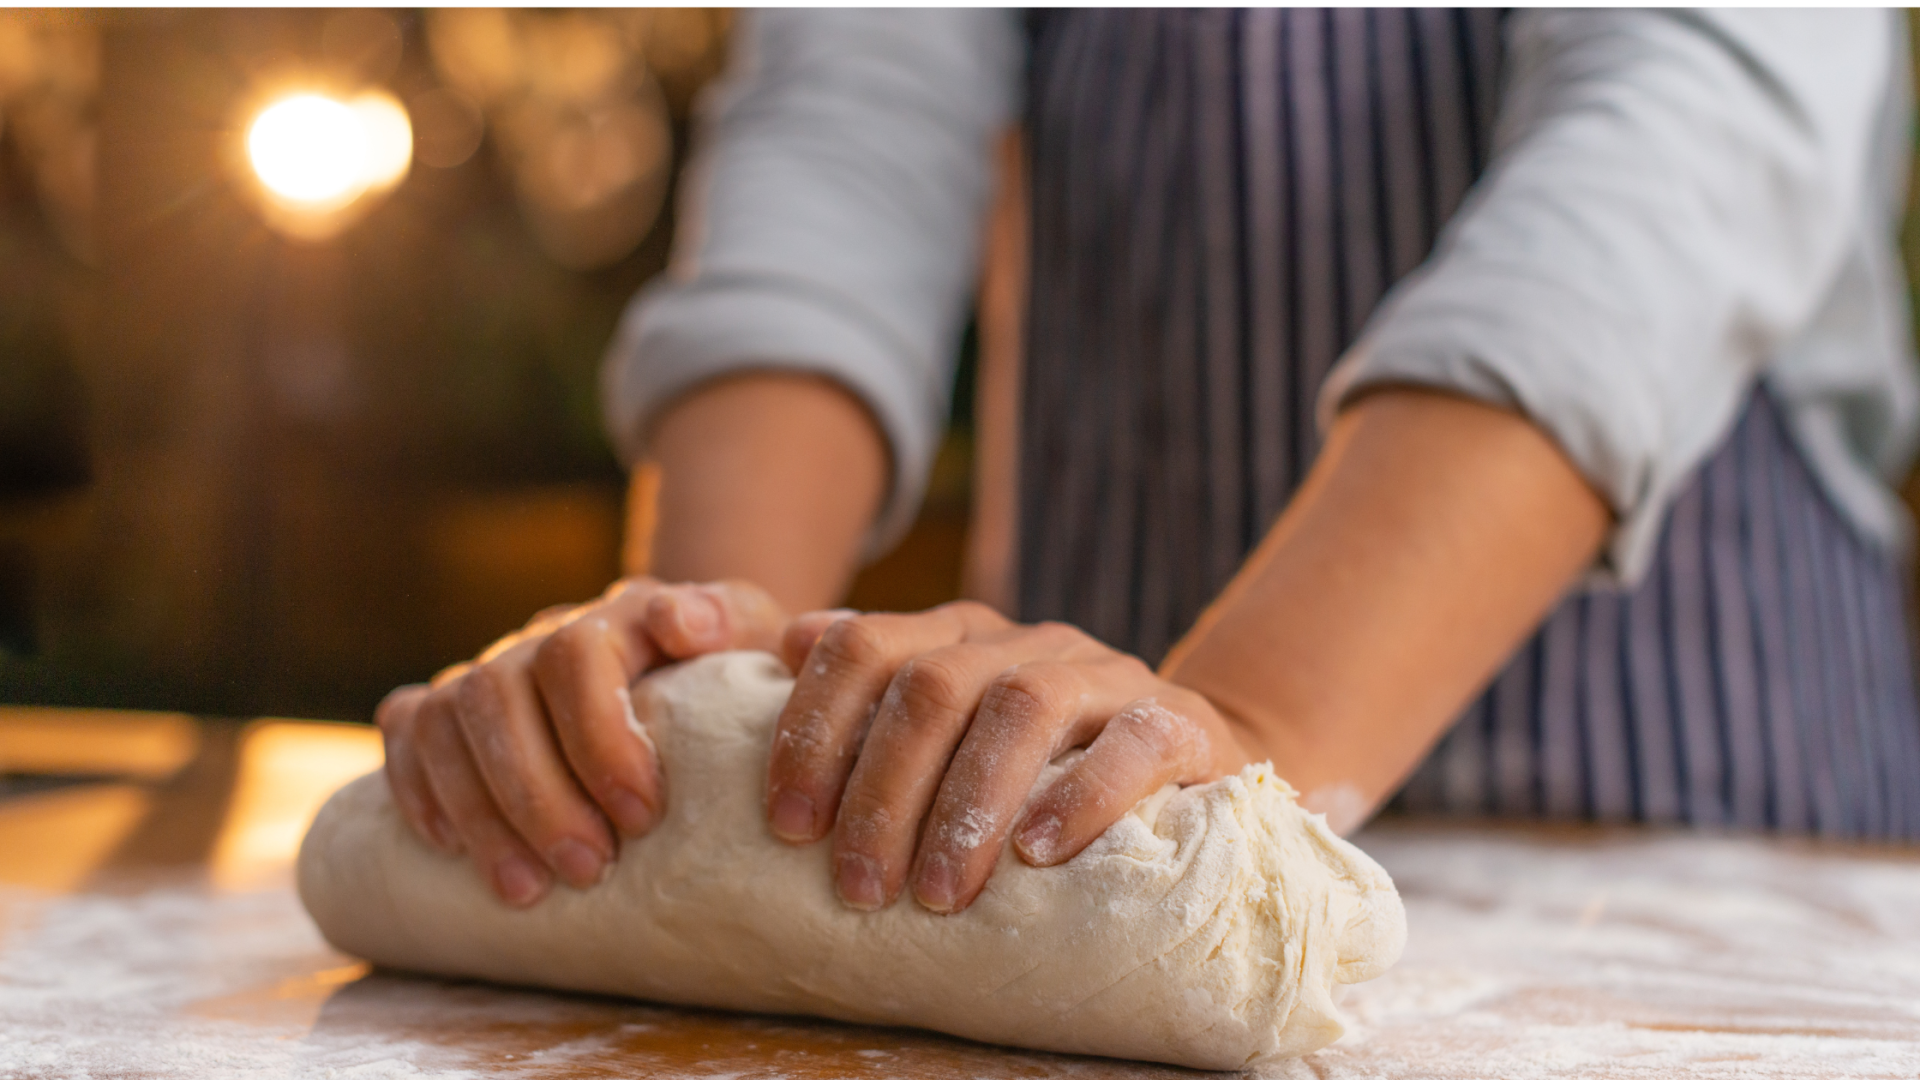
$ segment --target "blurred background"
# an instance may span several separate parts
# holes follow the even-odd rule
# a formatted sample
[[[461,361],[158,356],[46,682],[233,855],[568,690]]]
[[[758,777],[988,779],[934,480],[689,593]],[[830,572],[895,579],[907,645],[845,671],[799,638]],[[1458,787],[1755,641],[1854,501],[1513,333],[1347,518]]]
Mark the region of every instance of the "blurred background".
[[[0,702],[364,719],[385,691],[467,657],[544,606],[593,596],[619,573],[624,475],[601,433],[597,367],[623,305],[665,262],[672,230],[672,191],[697,93],[724,65],[731,17],[721,10],[0,12]],[[862,608],[917,609],[957,595],[968,504],[970,365],[963,356],[954,420],[921,519],[899,549],[861,575],[850,602]],[[1911,212],[1905,237],[1911,264],[1920,242]]]
[[[209,714],[366,718],[386,690],[468,656],[545,605],[592,597],[618,575],[624,476],[600,429],[596,370],[623,304],[666,262],[673,186],[695,94],[723,65],[731,17],[721,10],[397,11],[0,12],[0,702],[174,709]],[[926,519],[897,555],[862,577],[859,601],[871,607],[919,607],[957,591],[966,476],[964,427],[946,455]]]

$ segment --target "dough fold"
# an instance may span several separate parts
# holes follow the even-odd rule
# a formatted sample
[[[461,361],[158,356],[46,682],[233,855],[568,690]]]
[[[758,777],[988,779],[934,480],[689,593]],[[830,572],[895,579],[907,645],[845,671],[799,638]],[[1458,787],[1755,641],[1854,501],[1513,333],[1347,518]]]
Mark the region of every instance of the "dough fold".
[[[668,811],[652,835],[626,843],[608,881],[584,892],[561,886],[529,911],[515,911],[494,899],[466,859],[441,855],[412,836],[379,773],[356,780],[331,797],[307,835],[298,862],[299,895],[327,940],[344,952],[400,969],[692,1005],[926,1028],[987,1042],[1221,1069],[1315,1051],[1343,1031],[1332,997],[1335,984],[1373,978],[1399,958],[1405,935],[1404,909],[1384,870],[1297,805],[1292,790],[1264,763],[1210,784],[1166,789],[1130,812],[1080,855],[1059,867],[1036,870],[1006,851],[984,893],[961,915],[935,916],[906,898],[870,915],[844,907],[831,892],[827,843],[795,848],[776,840],[765,824],[761,805],[771,731],[793,682],[777,658],[739,651],[703,658],[662,673],[642,685],[658,699],[649,728],[667,777]]]

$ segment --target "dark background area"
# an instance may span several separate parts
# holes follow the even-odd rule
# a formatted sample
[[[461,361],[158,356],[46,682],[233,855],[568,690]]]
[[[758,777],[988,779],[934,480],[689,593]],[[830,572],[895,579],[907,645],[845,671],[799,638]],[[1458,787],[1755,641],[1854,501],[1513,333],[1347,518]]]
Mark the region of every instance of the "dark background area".
[[[624,475],[601,432],[598,365],[624,304],[665,265],[672,228],[670,180],[684,156],[691,103],[725,58],[726,13],[688,11],[344,14],[324,11],[0,12],[0,702],[365,719],[385,691],[467,657],[544,606],[593,596],[619,573]],[[249,100],[287,70],[384,88],[414,108],[418,154],[407,179],[337,236],[319,243],[285,238],[268,226],[233,169],[231,148]],[[967,364],[955,420],[919,522],[900,548],[861,575],[850,601],[861,608],[917,609],[957,595],[968,504]],[[592,174],[594,142],[619,115],[656,117],[671,149],[610,201],[555,212],[538,168]],[[433,149],[463,136],[428,123],[451,96],[467,103],[484,134],[468,156]],[[568,236],[602,239],[632,225],[625,241],[584,255]],[[614,72],[599,89],[580,80],[598,65]],[[1920,238],[1909,213],[1910,265]],[[604,216],[625,197],[629,218]]]
[[[536,610],[593,596],[619,574],[625,477],[602,432],[597,393],[599,363],[625,303],[666,264],[672,196],[641,190],[667,184],[684,156],[689,114],[698,90],[724,63],[726,12],[0,12],[0,702],[364,719],[391,686],[428,677],[524,622]],[[252,99],[288,75],[383,89],[409,103],[417,158],[404,182],[338,235],[322,242],[289,239],[271,229],[235,174],[232,149]],[[894,555],[861,577],[856,598],[862,605],[911,609],[956,593],[965,523],[966,434],[952,440],[922,524]],[[605,138],[622,108],[645,121],[653,109],[672,146],[650,174],[627,186],[639,229],[613,251],[579,252],[634,222],[540,202],[553,174],[606,173]],[[428,165],[429,143],[447,136],[423,95],[464,94],[484,133],[476,150],[456,164]],[[547,192],[547,202],[591,202],[595,192]]]

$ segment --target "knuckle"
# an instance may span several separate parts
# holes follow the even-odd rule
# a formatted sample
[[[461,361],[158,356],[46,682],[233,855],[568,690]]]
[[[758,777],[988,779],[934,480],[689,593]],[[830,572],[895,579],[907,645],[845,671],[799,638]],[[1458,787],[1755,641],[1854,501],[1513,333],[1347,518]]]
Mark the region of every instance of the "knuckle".
[[[446,754],[433,752],[435,747],[427,746],[419,757],[420,771],[424,791],[444,810],[449,818],[457,822],[468,813],[467,800],[464,796],[467,787],[462,781],[461,770]]]
[[[1118,734],[1134,742],[1147,754],[1157,760],[1169,760],[1185,756],[1192,747],[1198,730],[1194,722],[1153,699],[1144,699],[1128,706],[1114,721]]]
[[[496,815],[485,813],[469,813],[464,818],[455,820],[455,828],[483,862],[493,862],[511,855],[520,855],[521,843],[508,825]]]
[[[536,648],[536,654],[543,653],[556,656],[571,657],[585,652],[599,635],[601,623],[588,619],[577,619],[557,628]]]
[[[553,629],[534,649],[533,664],[537,675],[544,679],[551,679],[571,672],[589,651],[600,633],[601,622],[587,618],[577,618]]]
[[[452,797],[439,799],[457,830],[473,845],[483,846],[491,834],[512,834],[512,829],[506,822],[503,806],[491,786],[478,776],[470,776],[445,788]],[[443,793],[436,790],[436,797]]]
[[[518,776],[499,785],[495,795],[505,816],[523,836],[543,847],[551,840],[557,839],[563,831],[567,816],[554,799],[539,790],[524,783]]]
[[[888,654],[887,635],[871,619],[861,616],[853,616],[833,622],[823,631],[816,647],[830,663],[852,667],[874,667],[883,664]]]
[[[969,633],[989,632],[1000,633],[1018,625],[993,606],[974,600],[955,600],[942,605],[934,610],[944,613]]]
[[[773,741],[771,767],[791,784],[802,784],[812,772],[836,758],[836,747],[825,716],[817,709],[784,712],[777,726]]]
[[[904,710],[910,716],[923,717],[961,712],[968,706],[965,675],[952,661],[924,655],[908,661],[895,676],[893,687]]]
[[[464,675],[473,666],[472,662],[463,661],[447,667],[436,673],[429,682],[430,687],[436,689],[442,687]]]
[[[499,673],[478,672],[458,684],[455,705],[455,721],[483,773],[509,772],[519,767],[506,712],[508,699]]]
[[[498,664],[523,663],[528,651],[538,644],[546,635],[545,629],[537,627],[524,627],[491,644],[474,661],[475,667],[486,667]]]
[[[1125,799],[1122,781],[1123,770],[1110,760],[1091,758],[1084,759],[1081,767],[1072,770],[1063,786],[1063,794],[1068,796],[1071,802],[1094,807],[1105,806]]]
[[[863,785],[850,785],[843,796],[836,820],[836,841],[844,849],[863,854],[874,854],[883,844],[883,840],[893,829],[895,818],[890,807],[878,793]]]
[[[497,720],[506,700],[505,675],[497,665],[483,664],[476,667],[450,685],[456,711],[463,723],[488,722]]]
[[[967,599],[947,601],[939,606],[935,610],[969,621],[991,621],[1001,618],[996,610],[982,602]]]
[[[1076,627],[1066,623],[1048,620],[1035,624],[1031,627],[1031,634],[1043,644],[1061,647],[1076,645],[1093,640],[1083,631]]]
[[[450,691],[444,687],[436,690],[424,700],[416,714],[413,730],[415,738],[430,760],[441,759],[458,750],[461,737],[458,731]]]
[[[529,620],[521,633],[528,636],[538,636],[548,634],[576,618],[591,607],[591,603],[583,604],[567,604],[563,603],[544,608]]]
[[[982,704],[994,713],[1023,724],[1038,723],[1042,717],[1064,711],[1064,692],[1056,670],[1048,665],[1025,664],[997,676]]]

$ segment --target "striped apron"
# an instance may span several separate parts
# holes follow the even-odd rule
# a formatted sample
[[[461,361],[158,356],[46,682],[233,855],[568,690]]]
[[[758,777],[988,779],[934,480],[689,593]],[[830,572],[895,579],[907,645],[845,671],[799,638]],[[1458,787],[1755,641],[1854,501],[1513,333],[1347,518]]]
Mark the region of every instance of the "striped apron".
[[[1318,386],[1389,286],[1423,260],[1488,157],[1501,52],[1499,12],[1353,10],[1065,11],[1034,17],[1028,103],[1032,255],[1021,407],[1017,604],[1022,618],[1069,620],[1112,644],[1157,661],[1225,584],[1298,486],[1319,448],[1312,415]],[[1633,591],[1574,594],[1557,609],[1432,752],[1397,798],[1410,811],[1668,822],[1920,840],[1920,724],[1898,565],[1854,532],[1823,495],[1762,385],[1725,441],[1672,506],[1652,573]]]

